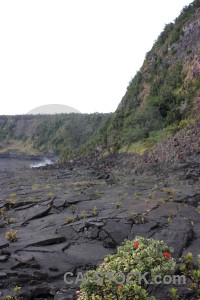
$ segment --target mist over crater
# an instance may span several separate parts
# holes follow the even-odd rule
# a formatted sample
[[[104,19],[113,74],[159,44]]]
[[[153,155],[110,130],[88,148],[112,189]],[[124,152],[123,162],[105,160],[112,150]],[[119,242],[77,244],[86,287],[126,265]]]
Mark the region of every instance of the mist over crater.
[[[65,114],[75,113],[79,113],[81,112],[72,107],[66,105],[56,104],[49,104],[47,105],[43,105],[35,108],[28,112],[27,114],[37,115],[38,114],[50,114],[48,115],[56,114],[60,114],[64,113]]]

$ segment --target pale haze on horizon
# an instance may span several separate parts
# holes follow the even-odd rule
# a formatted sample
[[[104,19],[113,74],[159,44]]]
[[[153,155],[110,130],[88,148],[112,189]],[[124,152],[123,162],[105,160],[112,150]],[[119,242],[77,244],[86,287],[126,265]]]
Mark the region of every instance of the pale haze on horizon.
[[[64,104],[75,108],[83,113],[104,112],[111,112],[115,111],[123,96],[130,80],[141,67],[146,54],[151,48],[154,42],[166,24],[173,21],[184,7],[192,2],[185,0],[174,1],[146,0],[137,1],[129,0],[62,0],[58,1],[46,0],[9,0],[1,0],[0,5],[0,39],[1,43],[0,52],[0,95],[1,105],[0,114],[24,114],[38,106],[49,104]]]

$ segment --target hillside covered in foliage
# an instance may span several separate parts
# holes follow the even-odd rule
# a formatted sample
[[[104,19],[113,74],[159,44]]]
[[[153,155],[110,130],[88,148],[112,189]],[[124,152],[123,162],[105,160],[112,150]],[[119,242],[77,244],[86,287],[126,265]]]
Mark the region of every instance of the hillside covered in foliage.
[[[127,151],[128,150],[133,151],[142,147],[145,149],[152,146],[162,138],[174,133],[188,123],[193,123],[199,110],[200,68],[200,0],[195,0],[193,3],[183,9],[179,17],[172,23],[166,25],[163,31],[160,35],[150,51],[146,55],[145,60],[141,68],[129,84],[126,92],[118,108],[96,139],[94,143],[99,143],[108,149]]]
[[[88,140],[92,139],[93,135],[97,133],[98,129],[102,127],[111,114],[73,114],[45,115],[7,116],[0,116],[0,151],[3,152],[16,153],[16,152],[34,155],[61,155],[66,158],[69,155],[74,152],[84,144]]]

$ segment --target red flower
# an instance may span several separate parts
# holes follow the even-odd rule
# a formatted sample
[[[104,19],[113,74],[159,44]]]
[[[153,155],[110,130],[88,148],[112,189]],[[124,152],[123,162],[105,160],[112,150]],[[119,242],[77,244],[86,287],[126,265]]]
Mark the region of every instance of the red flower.
[[[167,252],[165,252],[164,255],[167,259],[171,258],[171,255]]]
[[[135,242],[134,245],[135,248],[138,248],[139,247],[139,243],[137,242]]]

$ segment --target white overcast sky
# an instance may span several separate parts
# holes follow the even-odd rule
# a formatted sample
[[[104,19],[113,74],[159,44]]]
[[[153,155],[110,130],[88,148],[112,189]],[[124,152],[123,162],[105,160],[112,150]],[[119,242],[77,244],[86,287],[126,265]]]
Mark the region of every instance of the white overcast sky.
[[[165,24],[171,22],[177,17],[184,6],[192,2],[191,0],[150,0],[52,0],[0,0],[0,114],[24,114],[35,107],[46,104],[64,104],[74,107],[83,113],[102,112],[110,112],[115,110],[126,90],[127,85],[136,72],[141,67],[146,52],[150,50],[154,42],[162,30]]]

